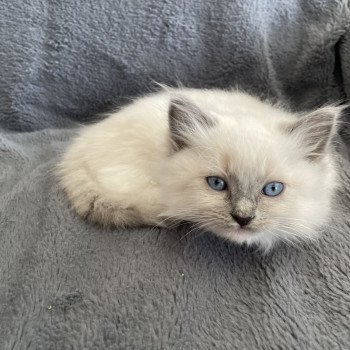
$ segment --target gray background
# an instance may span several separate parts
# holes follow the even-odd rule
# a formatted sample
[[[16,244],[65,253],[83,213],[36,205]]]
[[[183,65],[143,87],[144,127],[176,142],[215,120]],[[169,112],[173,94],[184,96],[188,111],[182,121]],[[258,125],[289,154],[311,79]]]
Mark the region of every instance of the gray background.
[[[318,242],[298,248],[282,247],[265,257],[245,248],[226,243],[209,234],[183,236],[184,232],[155,229],[122,231],[101,229],[85,223],[72,212],[52,173],[52,169],[80,123],[99,119],[99,114],[128,102],[130,98],[155,89],[153,81],[197,87],[223,87],[236,86],[263,96],[282,100],[298,111],[346,98],[350,91],[350,11],[348,1],[291,0],[140,1],[86,0],[39,1],[3,0],[0,4],[0,335],[0,348],[8,349],[348,349],[350,345],[349,247],[350,169],[348,155],[347,124],[342,128],[343,138],[338,140],[342,185],[331,225]]]

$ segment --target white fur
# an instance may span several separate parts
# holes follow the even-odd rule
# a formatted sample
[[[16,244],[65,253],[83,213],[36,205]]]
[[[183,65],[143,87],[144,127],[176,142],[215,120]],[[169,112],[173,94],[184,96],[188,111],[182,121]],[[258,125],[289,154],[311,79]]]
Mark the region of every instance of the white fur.
[[[320,158],[312,161],[306,157],[310,151],[310,143],[302,144],[309,136],[306,126],[289,134],[286,127],[296,122],[298,116],[249,95],[237,91],[180,89],[168,89],[161,92],[141,98],[97,124],[84,127],[64,156],[59,166],[61,183],[77,212],[95,222],[120,226],[161,225],[167,222],[184,220],[194,222],[197,226],[239,243],[256,244],[268,250],[278,240],[294,242],[300,239],[310,239],[315,237],[319,228],[327,223],[336,182],[336,170],[333,159],[332,148],[329,142]],[[196,125],[186,136],[191,146],[180,151],[172,151],[168,120],[169,105],[173,96],[187,98],[215,122],[214,127],[203,127]],[[240,210],[248,210],[251,203],[244,198],[252,194],[258,199],[256,216],[251,225],[254,233],[240,230],[229,214],[231,210],[224,193],[214,191],[206,184],[205,177],[215,174],[225,179],[233,174],[238,181],[242,198],[236,198]],[[279,181],[285,183],[285,189],[281,195],[273,198],[264,196],[260,191],[268,181]],[[340,109],[336,107],[328,107],[329,112],[334,114],[334,125]]]

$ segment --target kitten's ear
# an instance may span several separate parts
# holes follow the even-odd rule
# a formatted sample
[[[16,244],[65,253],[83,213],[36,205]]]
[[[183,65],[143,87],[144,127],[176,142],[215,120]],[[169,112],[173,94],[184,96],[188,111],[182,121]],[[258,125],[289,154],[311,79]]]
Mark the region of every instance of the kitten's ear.
[[[316,110],[305,115],[298,120],[288,125],[286,129],[289,134],[296,136],[301,145],[306,152],[306,156],[309,160],[314,161],[320,160],[326,153],[330,143],[337,130],[338,119],[345,106],[329,106],[327,107],[323,107]]]
[[[210,117],[209,117],[191,102],[181,97],[182,98],[175,98],[170,101],[169,114],[168,113],[170,134],[175,149],[178,150],[191,145],[191,140],[200,129],[211,127],[215,125],[215,121]]]

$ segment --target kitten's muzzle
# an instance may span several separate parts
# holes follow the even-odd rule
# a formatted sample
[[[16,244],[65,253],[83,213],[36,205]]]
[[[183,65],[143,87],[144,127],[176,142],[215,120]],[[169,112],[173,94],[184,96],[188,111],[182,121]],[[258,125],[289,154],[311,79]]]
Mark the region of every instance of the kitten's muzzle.
[[[254,216],[244,217],[237,215],[233,213],[232,215],[231,213],[232,218],[242,227],[247,226],[254,218]]]

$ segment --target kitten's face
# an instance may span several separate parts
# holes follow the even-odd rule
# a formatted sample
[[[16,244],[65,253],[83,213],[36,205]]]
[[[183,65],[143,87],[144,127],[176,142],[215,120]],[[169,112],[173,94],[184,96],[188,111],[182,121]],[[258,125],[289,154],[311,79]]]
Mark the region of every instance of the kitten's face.
[[[241,243],[256,243],[268,250],[278,239],[289,242],[304,238],[312,238],[315,234],[315,229],[325,223],[329,213],[331,197],[335,187],[335,171],[329,155],[326,151],[328,141],[322,145],[318,139],[313,149],[308,143],[309,139],[304,143],[300,128],[310,130],[310,124],[298,126],[293,119],[287,123],[281,116],[281,121],[272,120],[268,123],[260,122],[252,117],[242,121],[231,118],[214,118],[210,123],[208,114],[204,124],[196,123],[192,127],[181,122],[181,132],[176,134],[176,130],[172,129],[173,139],[179,147],[169,158],[164,168],[163,187],[164,215],[177,219],[189,221],[201,228],[206,229],[226,238]],[[186,116],[199,121],[200,114],[198,110]],[[307,138],[315,137],[314,133]]]

